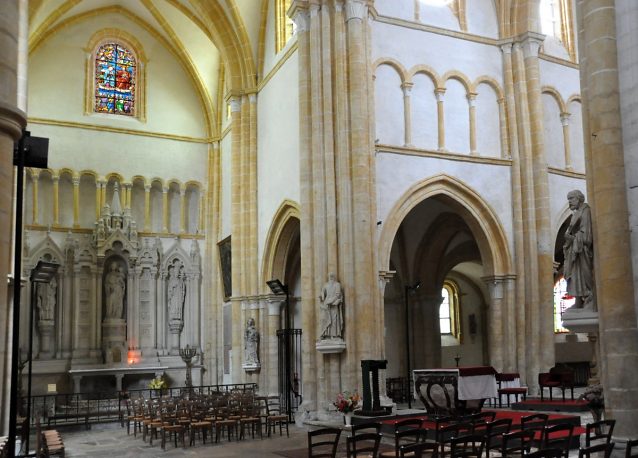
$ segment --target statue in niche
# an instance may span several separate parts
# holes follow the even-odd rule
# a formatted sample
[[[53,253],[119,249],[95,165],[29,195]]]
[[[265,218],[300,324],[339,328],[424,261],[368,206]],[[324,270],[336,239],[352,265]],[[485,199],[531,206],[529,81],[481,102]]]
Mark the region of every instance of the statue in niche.
[[[245,364],[254,365],[259,364],[259,360],[258,351],[260,336],[258,331],[256,328],[254,319],[250,318],[247,323],[244,336],[245,340]]]
[[[185,300],[186,291],[185,276],[183,271],[184,267],[178,261],[175,264],[168,267],[168,303],[169,319],[172,321],[183,321],[183,311]]]
[[[327,282],[323,286],[319,299],[321,303],[320,309],[321,311],[321,339],[342,338],[344,325],[343,314],[343,297],[341,284],[337,281],[334,273],[329,273]]]
[[[567,197],[572,214],[570,223],[565,232],[563,249],[564,255],[564,265],[563,272],[567,285],[567,292],[576,299],[574,308],[592,310],[594,309],[593,283],[593,245],[591,211],[589,205],[585,203],[585,197],[581,191],[573,190],[568,193]]]
[[[54,276],[49,284],[39,283],[37,284],[36,303],[40,321],[52,321],[54,318],[54,310],[56,302],[57,282]]]
[[[120,266],[115,262],[111,263],[110,270],[105,279],[105,285],[104,283],[106,302],[106,318],[113,319],[121,319],[122,317],[124,306],[124,298],[126,286],[125,276]]]

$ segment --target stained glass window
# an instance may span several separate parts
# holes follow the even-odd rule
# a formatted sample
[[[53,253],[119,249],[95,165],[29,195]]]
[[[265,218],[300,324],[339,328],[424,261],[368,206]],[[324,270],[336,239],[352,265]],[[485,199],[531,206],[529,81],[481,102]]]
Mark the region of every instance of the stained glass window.
[[[136,59],[131,51],[117,43],[108,43],[100,46],[96,52],[95,63],[95,111],[99,113],[108,113],[135,116],[135,103],[137,72]]]

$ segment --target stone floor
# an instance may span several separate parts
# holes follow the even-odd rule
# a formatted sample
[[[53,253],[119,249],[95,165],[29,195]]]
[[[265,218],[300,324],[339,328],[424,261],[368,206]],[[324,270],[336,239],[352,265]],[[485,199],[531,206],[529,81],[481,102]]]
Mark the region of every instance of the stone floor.
[[[248,439],[237,442],[223,440],[217,444],[208,443],[204,445],[199,442],[194,447],[180,448],[174,448],[173,444],[168,444],[165,451],[160,448],[159,441],[154,441],[154,445],[150,446],[148,440],[144,443],[140,436],[127,435],[126,430],[116,423],[93,425],[91,430],[86,431],[83,427],[65,428],[59,428],[64,441],[67,457],[75,458],[94,457],[103,457],[115,455],[119,458],[130,457],[142,458],[153,457],[190,456],[214,456],[222,458],[294,457],[299,456],[306,456],[302,449],[306,448],[307,438],[306,433],[310,427],[303,429],[290,424],[290,437],[274,435],[270,438],[258,439]],[[590,414],[584,413],[580,416],[582,425],[592,421]],[[577,450],[569,456],[578,456]]]

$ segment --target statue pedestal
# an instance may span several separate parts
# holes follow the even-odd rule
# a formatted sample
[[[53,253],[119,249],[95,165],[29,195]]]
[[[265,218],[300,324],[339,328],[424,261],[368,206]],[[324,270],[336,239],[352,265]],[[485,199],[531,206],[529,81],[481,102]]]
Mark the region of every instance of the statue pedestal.
[[[247,372],[252,372],[259,371],[261,367],[260,363],[244,363],[243,365],[242,363],[242,368]]]
[[[324,339],[317,341],[316,346],[316,350],[320,352],[325,354],[342,353],[346,348],[346,344],[344,340],[340,338],[332,338],[328,339]]]
[[[565,311],[562,316],[563,326],[572,332],[583,333],[597,333],[599,328],[598,327],[599,320],[597,311],[588,310],[571,307]]]
[[[125,363],[127,356],[126,325],[126,320],[114,318],[110,318],[103,321],[102,326],[102,346],[105,356],[105,363]]]
[[[183,329],[184,325],[183,321],[179,320],[170,320],[169,324],[170,342],[169,340],[170,352],[169,350],[170,355],[179,355],[180,345],[180,335]]]
[[[53,358],[54,354],[53,347],[54,339],[53,341],[54,335],[55,325],[53,320],[40,320],[38,323],[38,329],[40,336],[40,350],[38,356],[39,359],[49,359]]]

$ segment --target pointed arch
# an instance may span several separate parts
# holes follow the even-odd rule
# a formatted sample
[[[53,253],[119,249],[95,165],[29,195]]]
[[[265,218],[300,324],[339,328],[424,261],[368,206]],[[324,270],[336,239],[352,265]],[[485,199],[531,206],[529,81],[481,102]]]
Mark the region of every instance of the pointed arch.
[[[262,280],[260,283],[264,292],[267,292],[265,281],[275,278],[285,279],[286,257],[289,251],[290,244],[296,239],[296,235],[299,231],[301,212],[299,204],[291,200],[284,200],[279,207],[273,218],[266,237],[264,248],[264,254],[262,258]]]
[[[407,190],[392,208],[383,226],[379,240],[379,270],[389,270],[392,243],[400,225],[411,210],[423,201],[431,197],[444,197],[451,206],[455,208],[469,227],[476,239],[484,266],[486,275],[507,275],[512,273],[512,262],[509,245],[502,225],[493,209],[482,199],[478,193],[456,178],[444,174],[440,174],[417,183]]]

